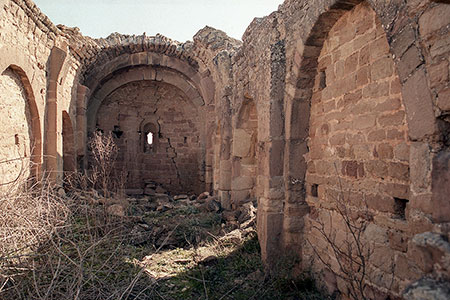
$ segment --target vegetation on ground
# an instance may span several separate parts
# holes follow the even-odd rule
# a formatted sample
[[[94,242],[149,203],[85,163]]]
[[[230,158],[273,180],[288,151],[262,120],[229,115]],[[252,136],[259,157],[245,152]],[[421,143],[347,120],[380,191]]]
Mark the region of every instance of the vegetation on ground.
[[[254,210],[240,217],[241,222],[226,222],[225,214],[220,212],[215,202],[204,203],[188,198],[175,200],[167,195],[158,194],[144,198],[133,199],[122,196],[119,189],[123,185],[113,180],[114,169],[109,166],[100,166],[104,163],[110,164],[116,151],[108,137],[97,137],[96,142],[91,144],[91,148],[100,147],[94,143],[109,145],[110,154],[100,154],[106,157],[97,159],[97,173],[83,174],[69,177],[64,189],[42,180],[21,178],[10,184],[0,186],[0,299],[54,300],[69,299],[74,300],[207,299],[325,299],[316,289],[313,281],[307,277],[294,279],[290,274],[291,262],[274,272],[277,278],[266,276],[260,257],[260,250],[254,226]]]

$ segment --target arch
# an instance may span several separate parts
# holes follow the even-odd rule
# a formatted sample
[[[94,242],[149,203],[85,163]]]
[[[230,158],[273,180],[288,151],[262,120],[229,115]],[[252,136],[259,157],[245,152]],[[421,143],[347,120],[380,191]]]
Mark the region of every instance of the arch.
[[[104,83],[101,87],[94,92],[89,101],[87,111],[88,131],[91,131],[95,126],[95,117],[100,106],[103,100],[114,91],[122,86],[123,86],[132,82],[143,81],[151,81],[164,82],[174,86],[183,91],[195,107],[199,107],[204,106],[204,100],[199,92],[188,78],[172,70],[158,67],[138,67],[136,68],[128,69],[123,72],[117,74],[112,78]]]
[[[200,93],[206,104],[214,104],[215,84],[208,70],[201,74],[189,64],[178,58],[165,55],[160,53],[150,52],[141,52],[137,53],[126,53],[109,60],[105,63],[96,67],[92,66],[89,72],[84,75],[85,79],[83,84],[89,88],[93,93],[102,86],[105,81],[107,81],[116,75],[121,70],[125,70],[142,66],[150,66],[164,68],[171,70],[189,80],[190,84]]]
[[[205,157],[203,152],[204,130],[202,122],[201,111],[190,101],[182,90],[166,82],[150,80],[137,80],[121,85],[106,97],[99,109],[94,123],[102,130],[116,132],[121,134],[115,136],[115,141],[118,148],[118,154],[117,167],[127,173],[127,189],[144,189],[149,181],[156,182],[172,192],[190,192],[201,193],[205,186],[204,175],[204,165]],[[150,132],[154,133],[154,143],[151,149],[146,145],[146,135]]]
[[[41,130],[41,124],[39,114],[34,95],[33,89],[27,75],[23,69],[19,66],[15,64],[12,64],[2,71],[3,72],[9,69],[13,71],[19,77],[26,94],[26,102],[30,115],[29,126],[31,127],[30,148],[31,157],[30,176],[35,178],[39,178],[41,173],[42,161],[42,153]]]
[[[369,209],[392,219],[399,220],[395,228],[401,232],[413,218],[409,219],[409,212],[415,204],[416,198],[410,198],[413,185],[410,175],[414,167],[409,168],[409,161],[414,159],[414,151],[409,152],[410,141],[426,141],[436,134],[431,97],[426,95],[429,91],[426,78],[419,84],[421,91],[409,84],[422,76],[423,68],[419,65],[408,72],[399,72],[407,58],[396,54],[394,39],[397,28],[386,33],[381,24],[387,20],[379,18],[380,7],[370,5],[373,1],[334,1],[330,7],[323,7],[312,27],[297,45],[292,63],[296,77],[287,88],[286,97],[286,150],[284,175],[286,190],[283,231],[284,245],[305,256],[303,239],[298,237],[306,236],[305,225],[320,214],[320,210],[332,209],[329,204],[318,202],[321,197],[339,197],[340,193],[345,194],[346,200],[351,206],[364,207],[363,198],[369,201]],[[363,109],[359,101],[371,93],[382,100],[392,94],[401,96],[399,100],[382,103],[385,107],[369,105],[381,103],[373,102],[364,108],[380,114],[374,119],[361,117],[358,124],[341,122],[334,123],[314,122],[321,114],[332,113],[343,105],[352,111],[352,116],[358,116],[357,109]],[[398,136],[388,136],[396,131],[380,130],[376,137],[375,130],[360,143],[363,147],[374,143],[373,152],[368,151],[356,153],[356,148],[346,149],[340,145],[345,144],[349,138],[360,138],[349,131],[354,129],[369,132],[372,121],[378,126],[385,115],[391,117],[389,126],[399,126]],[[356,24],[355,32],[348,31],[344,21],[353,9],[365,6],[374,13],[376,26],[373,36],[358,36],[358,30],[364,31],[370,16],[361,15],[361,23]],[[345,46],[344,41],[352,41],[351,49],[340,48],[341,53],[333,53],[329,56],[321,56],[332,43]],[[365,71],[370,73],[356,75],[363,59],[367,59],[366,55],[374,56],[370,63],[373,68]],[[324,153],[324,148],[311,143],[323,138],[329,145],[334,144],[335,152]],[[377,172],[378,177],[386,176],[387,180],[374,181],[373,186],[363,183],[362,178],[372,175]],[[397,152],[387,142],[384,151],[384,140],[397,139],[404,149]],[[314,162],[322,155],[344,159],[336,163]],[[355,72],[355,76],[347,81],[343,75],[328,73],[330,64],[336,72]],[[366,90],[356,93],[357,85],[372,84],[373,82],[387,84],[383,87],[374,85]],[[423,108],[423,128],[417,128],[418,106]],[[342,30],[342,37],[335,38],[329,31],[335,26]],[[343,80],[333,91],[328,83],[333,81]],[[365,46],[376,42],[369,53],[362,53]],[[328,177],[321,182],[313,180],[321,180],[319,173],[337,175]],[[326,189],[328,185],[343,185],[334,191]],[[354,186],[360,193],[347,193],[347,188]],[[370,164],[374,161],[380,165],[380,169],[374,170]],[[347,59],[338,66],[333,64],[340,60],[339,55]],[[369,156],[372,161],[357,158],[359,154]],[[344,131],[342,135],[331,135],[331,130]],[[382,56],[376,57],[376,50],[384,51]],[[400,173],[390,172],[398,166]],[[333,98],[338,91],[342,97]],[[310,207],[308,202],[314,210],[308,215]],[[415,92],[406,91],[407,86]],[[358,56],[353,56],[354,52],[359,52]],[[340,118],[338,111],[334,117]],[[422,103],[417,105],[418,97]],[[384,226],[374,222],[375,226]],[[348,155],[356,158],[347,159]],[[342,100],[339,104],[335,99]],[[369,191],[375,192],[370,196]],[[415,49],[416,45],[409,45]],[[359,143],[354,140],[350,143]]]
[[[62,113],[62,120],[63,126],[62,130],[63,144],[63,170],[65,174],[74,172],[76,171],[75,148],[75,138],[71,119],[67,111],[63,110]]]

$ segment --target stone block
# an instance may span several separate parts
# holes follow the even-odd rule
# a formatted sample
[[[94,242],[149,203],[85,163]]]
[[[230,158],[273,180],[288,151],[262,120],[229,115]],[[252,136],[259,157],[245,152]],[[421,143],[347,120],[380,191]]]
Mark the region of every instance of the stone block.
[[[407,76],[413,72],[422,62],[419,51],[416,47],[410,47],[403,55],[398,63],[398,70],[400,78],[407,78]]]
[[[369,208],[375,210],[379,212],[382,212],[395,213],[397,210],[396,204],[393,198],[388,196],[384,196],[379,194],[374,194],[370,195],[367,195],[367,204]]]
[[[258,237],[260,242],[261,248],[261,255],[263,260],[266,264],[266,266],[273,266],[277,262],[280,257],[281,241],[281,236],[283,224],[283,214],[281,213],[268,212],[258,209],[257,216],[257,227]]]
[[[449,112],[450,110],[450,88],[446,88],[438,93],[437,105],[439,108],[440,109],[445,112]]]
[[[432,170],[431,174],[432,180],[432,188],[433,218],[434,222],[450,222],[450,203],[449,199],[450,191],[450,151],[442,151],[434,157],[432,165]]]
[[[371,142],[377,142],[384,141],[386,138],[386,131],[383,129],[379,129],[377,130],[376,130],[369,132],[368,137],[368,141]]]
[[[269,176],[281,176],[283,175],[283,171],[284,163],[283,161],[285,144],[284,140],[273,140],[270,145],[269,154]]]
[[[387,236],[388,234],[389,243],[390,247],[395,250],[403,252],[406,252],[408,248],[408,237],[404,232],[397,230],[393,230],[393,229],[388,231]]]
[[[415,72],[404,84],[402,90],[403,99],[406,110],[409,129],[409,135],[412,140],[418,140],[423,138],[427,135],[432,135],[435,131],[435,120],[430,91],[427,85],[427,78],[423,69],[422,69]]]
[[[389,175],[391,178],[402,181],[407,182],[408,182],[409,178],[409,167],[407,164],[397,163],[389,163],[388,165]]]
[[[397,254],[396,256],[395,263],[395,267],[394,271],[396,276],[403,279],[404,280],[416,280],[420,278],[422,274],[422,272],[414,262],[414,261],[410,260],[405,254]]]
[[[393,157],[393,148],[390,144],[385,143],[377,145],[374,151],[374,157],[376,157],[382,159],[392,159]]]
[[[449,19],[450,11],[450,7],[447,5],[438,5],[429,9],[422,14],[419,20],[420,35],[425,38],[430,34],[450,24],[450,17]]]
[[[218,193],[218,197],[221,204],[221,207],[225,210],[231,210],[232,208],[231,195],[229,191],[219,191]]]
[[[449,76],[449,64],[447,60],[442,60],[435,64],[427,68],[430,80],[430,88],[434,88],[441,84],[445,84],[448,80]]]
[[[430,159],[431,151],[429,145],[425,143],[412,143],[410,149],[410,176],[412,191],[415,193],[422,193],[426,192],[430,189],[431,179],[431,163]]]
[[[238,176],[240,177],[234,177],[232,180],[231,185],[231,189],[234,190],[238,191],[241,190],[247,190],[252,189],[254,185],[254,181],[252,177]]]
[[[384,228],[375,224],[371,223],[369,224],[368,224],[364,232],[364,239],[369,242],[370,241],[375,242],[379,244],[386,244],[388,241],[388,236],[386,228]]]
[[[399,111],[392,114],[385,115],[379,116],[377,121],[380,126],[400,126],[404,124],[405,118],[405,112],[403,111]]]
[[[344,70],[345,68],[345,74],[348,74],[355,71],[358,65],[358,53],[355,53],[351,55],[345,60]]]
[[[249,155],[251,146],[252,140],[251,134],[247,133],[244,129],[235,129],[233,135],[233,140],[232,155],[234,156],[241,157],[245,157]]]
[[[402,199],[409,199],[409,184],[391,183],[385,183],[379,186],[380,190],[393,197],[399,198]]]
[[[376,105],[374,110],[378,112],[382,112],[395,111],[399,110],[401,107],[401,102],[400,98],[390,98]]]
[[[242,204],[250,201],[250,191],[248,190],[243,190],[237,191],[239,190],[232,190],[230,196],[231,194],[231,200],[232,206],[234,209],[238,207]]]
[[[364,116],[360,116],[354,119],[353,124],[354,129],[361,130],[370,128],[375,126],[376,122],[376,117],[373,115],[366,115]]]
[[[405,132],[403,130],[395,129],[389,129],[387,132],[387,139],[390,140],[405,140]]]
[[[400,143],[394,147],[394,157],[395,159],[400,161],[409,162],[410,154],[410,147],[408,144],[404,143]]]
[[[388,57],[383,57],[372,64],[370,68],[371,78],[372,81],[376,81],[384,78],[389,77],[393,74],[394,64],[392,58]]]
[[[409,48],[411,44],[413,44],[415,40],[415,34],[414,29],[410,26],[405,27],[400,33],[396,34],[393,38],[392,45],[393,53],[394,53],[396,57],[401,57],[405,51]]]
[[[355,161],[343,161],[342,164],[342,174],[350,177],[357,178],[361,178],[365,176],[364,165],[364,163]],[[328,169],[329,173],[330,169]]]

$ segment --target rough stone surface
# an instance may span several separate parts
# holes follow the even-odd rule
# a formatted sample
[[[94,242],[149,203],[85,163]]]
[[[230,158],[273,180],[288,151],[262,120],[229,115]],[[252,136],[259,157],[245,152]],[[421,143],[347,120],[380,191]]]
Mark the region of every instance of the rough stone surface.
[[[0,114],[2,123],[0,126],[0,155],[2,162],[0,165],[0,171],[2,175],[1,183],[6,184],[12,182],[22,175],[25,179],[30,173],[28,166],[30,162],[29,159],[31,152],[31,139],[32,135],[31,128],[31,117],[29,112],[26,92],[18,75],[12,69],[6,69],[0,76]]]
[[[416,235],[428,231],[448,240],[448,185],[450,37],[448,1],[315,1],[286,0],[277,11],[264,18],[254,18],[240,42],[208,26],[198,32],[191,41],[180,43],[163,36],[111,34],[108,38],[94,39],[81,35],[78,29],[54,24],[29,0],[2,0],[0,4],[0,142],[1,161],[13,160],[0,166],[0,173],[5,181],[16,178],[22,166],[15,159],[18,154],[32,159],[34,168],[28,174],[39,175],[46,171],[58,185],[66,172],[90,168],[88,141],[91,133],[98,129],[113,134],[119,146],[119,167],[125,176],[128,192],[157,199],[150,209],[162,211],[177,205],[161,193],[197,195],[207,190],[195,203],[206,211],[226,210],[227,218],[237,223],[241,210],[242,222],[255,212],[249,204],[257,204],[257,225],[262,255],[269,272],[287,249],[300,256],[302,262],[314,262],[312,266],[299,265],[324,275],[325,286],[338,290],[346,298],[346,283],[322,267],[313,256],[317,253],[337,267],[328,245],[312,227],[322,220],[326,229],[333,224],[338,241],[345,239],[345,227],[339,219],[334,200],[343,199],[354,222],[365,222],[364,240],[376,250],[369,264],[370,274],[367,278],[371,299],[399,299],[404,288],[426,275],[437,282],[447,275],[450,263],[448,252],[431,243],[417,243]],[[433,294],[447,296],[441,283],[421,282],[422,288],[407,291],[426,298]],[[145,139],[151,131],[154,139],[151,146]],[[134,228],[138,236],[147,229]]]
[[[429,278],[424,278],[414,283],[406,289],[403,295],[407,300],[445,300],[450,298],[450,286],[448,282],[439,282]]]

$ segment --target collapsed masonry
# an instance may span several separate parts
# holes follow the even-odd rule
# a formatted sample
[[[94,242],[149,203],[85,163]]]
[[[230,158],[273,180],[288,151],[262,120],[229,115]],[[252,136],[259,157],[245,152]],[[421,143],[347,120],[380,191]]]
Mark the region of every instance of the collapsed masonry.
[[[61,182],[64,173],[85,169],[89,166],[87,140],[94,131],[111,133],[119,147],[119,166],[125,173],[128,191],[142,193],[147,183],[155,181],[170,191],[198,193],[207,190],[217,194],[224,209],[233,210],[252,200],[258,201],[258,231],[263,257],[268,267],[275,265],[282,251],[301,257],[300,269],[312,268],[331,291],[336,290],[349,297],[348,283],[339,276],[339,261],[319,228],[334,236],[336,243],[345,242],[349,235],[335,204],[344,202],[354,222],[365,222],[361,242],[370,248],[371,255],[367,265],[366,292],[370,299],[392,299],[404,296],[409,297],[434,290],[420,283],[437,286],[450,279],[450,90],[450,6],[447,1],[321,1],[288,0],[268,17],[254,19],[240,42],[213,28],[205,27],[194,36],[193,42],[178,43],[160,35],[154,37],[113,34],[105,39],[92,39],[81,35],[76,28],[53,25],[30,0],[1,0],[0,5],[0,152],[3,183],[13,180],[23,169],[23,157],[31,160],[30,176],[41,176],[45,172],[56,182]]]

